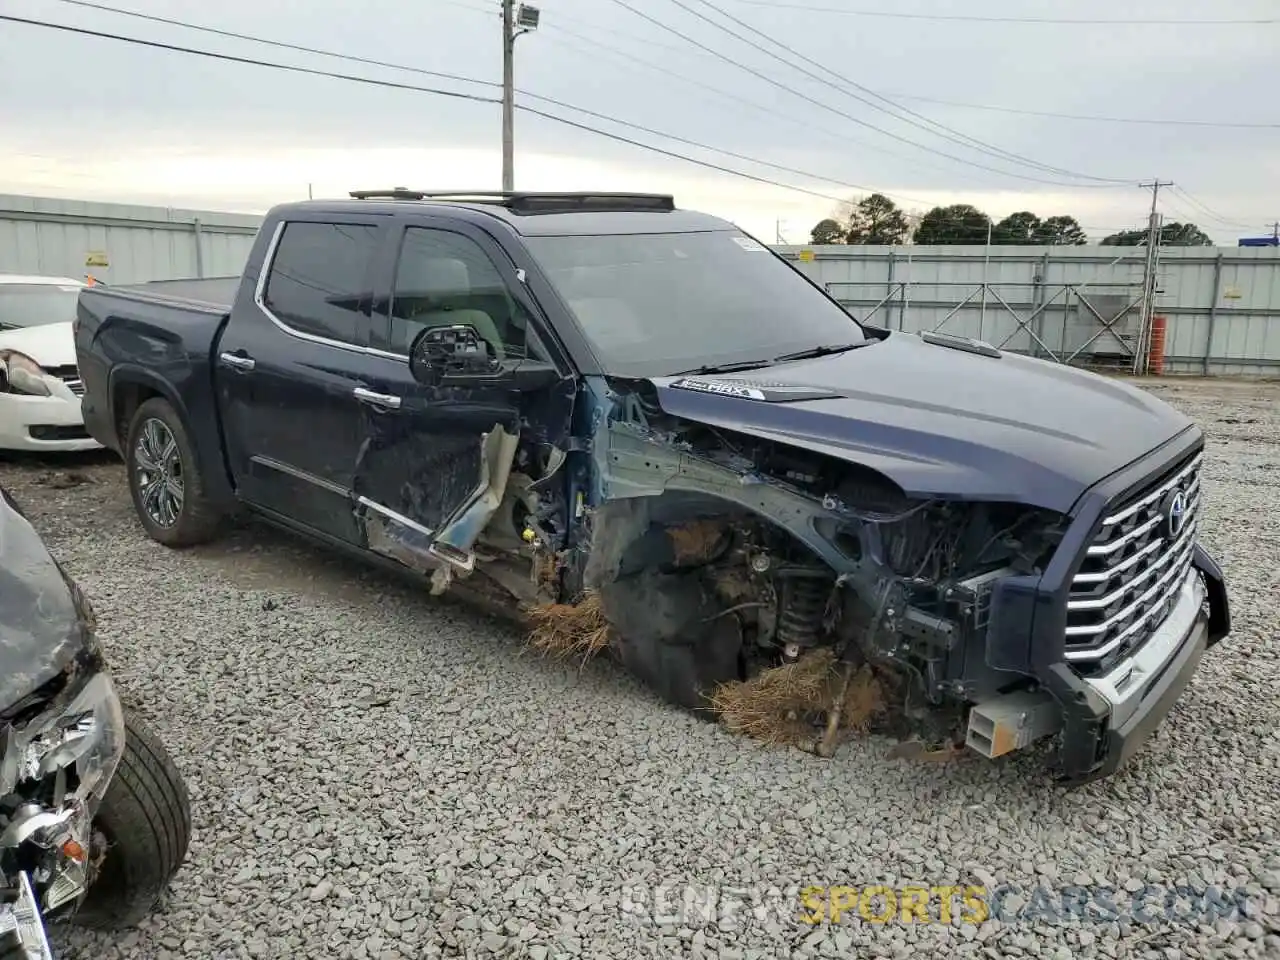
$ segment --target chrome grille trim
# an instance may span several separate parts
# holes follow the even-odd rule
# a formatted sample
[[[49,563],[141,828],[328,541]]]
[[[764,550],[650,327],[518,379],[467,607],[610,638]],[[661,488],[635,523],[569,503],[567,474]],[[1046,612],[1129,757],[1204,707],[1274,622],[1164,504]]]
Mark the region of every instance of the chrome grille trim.
[[[1171,548],[1162,552],[1160,556],[1147,565],[1143,571],[1110,593],[1102,597],[1085,600],[1073,600],[1068,602],[1068,610],[1086,610],[1103,609],[1122,599],[1125,594],[1163,568],[1175,557],[1185,553],[1194,537],[1197,527],[1196,523],[1193,519]],[[1082,635],[1100,632],[1105,628],[1100,626],[1096,628],[1068,628],[1067,636]],[[1164,546],[1163,542],[1157,541],[1143,549],[1144,553],[1136,554],[1135,558],[1144,557],[1145,551]],[[1105,576],[1110,577],[1121,568],[1117,566]],[[1133,566],[1128,561],[1120,567]]]
[[[1158,526],[1162,518],[1157,516],[1123,536],[1111,541],[1089,547],[1087,556],[1105,556],[1115,552],[1134,540]],[[1197,495],[1193,500],[1188,503],[1188,514],[1192,514],[1200,501]],[[1198,481],[1187,488],[1188,493],[1198,493]]]
[[[1158,501],[1190,474],[1196,471],[1203,461],[1203,453],[1200,453],[1177,474],[1165,482],[1157,489],[1118,513],[1107,517],[1103,522],[1104,527],[1113,525],[1127,518],[1147,506]],[[1198,485],[1198,474],[1194,482]]]
[[[1079,572],[1073,577],[1066,605],[1065,659],[1079,669],[1105,670],[1143,645],[1173,609],[1170,602],[1190,574],[1203,497],[1200,472],[1204,454],[1200,450],[1154,485],[1136,493],[1136,499],[1117,505],[1103,519],[1093,539],[1084,551]],[[1170,540],[1162,507],[1174,490],[1182,493],[1185,499],[1184,528]]]
[[[1190,558],[1191,542],[1189,538],[1176,554],[1166,554],[1161,558],[1160,566],[1154,565],[1141,575],[1141,579],[1145,579],[1149,572],[1155,572],[1173,557],[1173,567],[1168,570],[1150,587],[1127,606],[1110,617],[1102,623],[1090,626],[1068,627],[1065,634],[1069,637],[1078,636],[1093,636],[1103,633],[1132,616],[1172,577],[1185,567]],[[1132,583],[1123,586],[1110,597],[1117,598],[1128,592]],[[1151,615],[1149,610],[1142,614],[1141,619]],[[1073,605],[1069,603],[1069,609],[1074,609]]]
[[[1162,576],[1153,589],[1163,587],[1160,596],[1148,606],[1141,617],[1110,641],[1102,646],[1085,650],[1079,649],[1068,649],[1064,655],[1068,661],[1096,660],[1105,657],[1127,640],[1142,627],[1148,625],[1157,611],[1167,614],[1166,605],[1185,579],[1190,563],[1190,548],[1188,548],[1186,561],[1179,564]]]

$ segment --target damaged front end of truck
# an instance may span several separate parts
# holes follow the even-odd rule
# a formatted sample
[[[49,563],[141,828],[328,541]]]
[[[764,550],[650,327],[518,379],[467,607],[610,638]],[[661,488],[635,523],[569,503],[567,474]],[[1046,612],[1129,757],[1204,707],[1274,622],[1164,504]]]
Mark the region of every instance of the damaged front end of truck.
[[[984,649],[997,581],[1006,576],[1036,576],[1045,569],[1068,524],[1063,514],[1009,502],[913,497],[880,471],[794,444],[667,414],[658,390],[710,393],[763,403],[819,398],[823,393],[733,381],[678,378],[661,389],[650,383],[596,384],[590,530],[581,588],[596,597],[618,659],[672,702],[719,716],[730,727],[771,742],[787,742],[829,757],[842,737],[871,725],[890,731],[930,756],[949,757],[967,743],[991,757],[1055,732],[1060,722],[1036,697],[1014,731],[1003,719],[990,731],[966,708],[1034,687],[1029,678],[991,667]]]
[[[402,530],[383,543],[384,526],[370,525],[370,546],[432,575],[437,592],[457,583],[517,602],[530,625],[534,648],[582,659],[607,651],[664,698],[764,741],[790,743],[827,757],[851,733],[873,727],[899,738],[898,754],[945,759],[967,750],[994,759],[1056,736],[1058,766],[1064,777],[1081,780],[1112,772],[1152,730],[1194,670],[1200,654],[1230,629],[1221,574],[1195,541],[1203,438],[1194,426],[1081,495],[1055,467],[972,440],[928,438],[935,457],[921,456],[917,437],[849,416],[847,392],[744,377],[582,378],[575,395],[557,387],[557,410],[573,412],[558,445],[526,417],[496,426],[478,442],[479,484],[440,532]],[[788,409],[805,408],[804,428],[788,427]],[[1181,504],[1175,530],[1167,514],[1171,500]]]
[[[1032,465],[989,451],[962,471],[916,458],[903,470],[903,452],[855,422],[850,431],[787,432],[787,406],[840,400],[840,392],[743,376],[732,378],[677,377],[654,381],[590,380],[585,428],[591,437],[580,578],[572,589],[595,605],[612,653],[669,701],[717,716],[735,730],[831,756],[841,738],[872,725],[898,738],[897,754],[945,759],[967,749],[990,759],[1056,739],[1056,767],[1065,779],[1080,781],[1111,773],[1143,742],[1188,681],[1202,652],[1228,633],[1229,617],[1221,572],[1196,542],[1204,439],[1194,427],[1078,497],[1058,489]],[[917,490],[930,475],[953,477],[956,493]],[[945,455],[956,459],[968,441],[957,441]],[[910,494],[892,473],[918,488]]]

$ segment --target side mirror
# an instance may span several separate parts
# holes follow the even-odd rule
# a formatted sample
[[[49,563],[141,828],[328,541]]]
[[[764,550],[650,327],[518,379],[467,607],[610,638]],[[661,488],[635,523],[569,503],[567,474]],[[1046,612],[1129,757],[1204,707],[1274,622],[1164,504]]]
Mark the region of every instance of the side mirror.
[[[474,326],[466,324],[432,327],[421,332],[413,343],[410,354],[410,370],[415,380],[427,386],[438,386],[447,380],[478,381],[501,379],[503,372],[502,364],[491,354],[488,346]]]

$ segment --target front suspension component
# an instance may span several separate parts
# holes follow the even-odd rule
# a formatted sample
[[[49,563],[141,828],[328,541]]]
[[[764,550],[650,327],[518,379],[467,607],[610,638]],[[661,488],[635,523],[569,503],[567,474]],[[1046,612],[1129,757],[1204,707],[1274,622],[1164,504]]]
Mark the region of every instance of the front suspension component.
[[[822,628],[828,599],[834,584],[834,579],[829,571],[800,568],[779,570],[777,575],[780,580],[779,605],[776,639],[783,649],[784,660],[794,661],[805,651],[817,645]]]

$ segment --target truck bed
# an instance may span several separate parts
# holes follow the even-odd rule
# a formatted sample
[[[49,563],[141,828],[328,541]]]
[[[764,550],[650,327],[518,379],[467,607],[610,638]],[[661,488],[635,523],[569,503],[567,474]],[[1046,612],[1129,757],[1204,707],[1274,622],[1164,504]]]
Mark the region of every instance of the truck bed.
[[[187,306],[204,311],[211,309],[222,313],[230,310],[241,280],[238,276],[200,279],[190,278],[156,281],[102,288],[111,294],[120,294],[133,298],[171,303],[175,306]]]
[[[75,332],[77,360],[85,389],[81,407],[87,432],[105,446],[122,453],[129,419],[140,404],[154,396],[165,397],[187,422],[213,485],[225,480],[212,375],[211,357],[234,300],[239,278],[213,278],[204,280],[165,281],[124,286],[90,286],[80,291]]]

